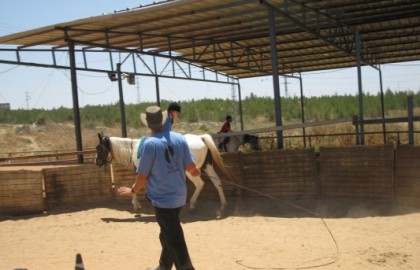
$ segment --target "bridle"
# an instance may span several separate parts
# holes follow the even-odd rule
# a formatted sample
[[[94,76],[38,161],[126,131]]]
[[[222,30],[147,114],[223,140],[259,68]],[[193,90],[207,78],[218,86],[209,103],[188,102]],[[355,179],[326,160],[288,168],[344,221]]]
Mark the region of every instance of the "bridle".
[[[96,147],[96,153],[95,164],[100,167],[101,167],[111,162],[113,158],[110,147],[109,138],[98,133],[99,143]]]

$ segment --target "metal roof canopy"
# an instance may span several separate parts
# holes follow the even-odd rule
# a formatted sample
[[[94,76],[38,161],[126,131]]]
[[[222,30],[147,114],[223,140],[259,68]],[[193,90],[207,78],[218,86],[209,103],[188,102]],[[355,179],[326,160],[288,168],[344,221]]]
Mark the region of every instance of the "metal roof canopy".
[[[420,0],[241,0],[172,0],[120,11],[110,14],[63,23],[1,37],[0,44],[10,44],[19,45],[18,50],[48,44],[54,50],[67,47],[74,52],[74,45],[87,52],[99,48],[110,50],[159,56],[193,63],[205,68],[239,79],[260,76],[273,75],[273,80],[276,111],[276,125],[281,127],[281,115],[278,76],[310,71],[350,67],[358,67],[359,83],[359,99],[361,95],[361,79],[360,66],[367,65],[377,68],[381,64],[420,60]],[[359,100],[359,120],[363,121],[362,100]]]
[[[134,50],[141,53],[169,56],[191,62],[239,78],[272,75],[270,48],[269,21],[267,14],[268,5],[273,8],[275,16],[278,68],[278,74],[285,74],[356,66],[355,41],[355,31],[359,31],[362,43],[362,64],[373,65],[397,62],[420,60],[420,0],[414,0],[291,0],[271,0],[267,1],[249,0],[172,0],[105,15],[68,22],[1,37],[0,44],[16,44],[23,48],[41,45],[49,45],[57,47],[67,47],[70,40],[86,49],[98,47],[120,50]]]

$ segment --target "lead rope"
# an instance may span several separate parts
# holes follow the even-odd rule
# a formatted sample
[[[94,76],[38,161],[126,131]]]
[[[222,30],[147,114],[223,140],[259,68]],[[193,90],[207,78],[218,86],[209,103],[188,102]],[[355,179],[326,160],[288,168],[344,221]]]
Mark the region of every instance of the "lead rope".
[[[340,258],[340,253],[337,241],[331,231],[324,219],[321,215],[313,211],[298,205],[268,194],[260,192],[260,191],[246,187],[242,185],[220,178],[221,181],[232,185],[245,190],[267,197],[271,199],[276,200],[283,202],[283,203],[311,214],[321,219],[325,228],[326,228],[334,243],[336,251],[334,258],[329,262],[317,265],[301,267],[276,267],[272,268],[262,267],[254,267],[243,264],[241,260],[236,260],[237,264],[249,269],[268,270],[285,270],[290,269],[288,270],[296,269],[294,270],[303,269],[308,269],[320,267],[330,265],[336,263]],[[320,260],[328,257],[324,257],[322,258],[316,259],[304,262],[300,265],[307,263],[311,261]],[[204,172],[205,175],[211,178],[216,178],[209,175]]]
[[[131,152],[130,153],[130,157],[128,165],[129,167],[132,163],[133,161],[132,155],[133,155],[132,151],[133,153],[133,139],[131,139],[131,143],[130,148]]]

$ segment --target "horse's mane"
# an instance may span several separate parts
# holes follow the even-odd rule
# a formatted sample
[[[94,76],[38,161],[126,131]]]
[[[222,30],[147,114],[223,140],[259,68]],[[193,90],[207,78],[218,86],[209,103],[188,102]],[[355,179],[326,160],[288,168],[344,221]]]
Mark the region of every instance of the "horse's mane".
[[[133,151],[137,154],[138,139],[125,138],[119,137],[110,137],[112,155],[115,160],[116,163],[119,163],[127,166],[134,165],[133,156]]]

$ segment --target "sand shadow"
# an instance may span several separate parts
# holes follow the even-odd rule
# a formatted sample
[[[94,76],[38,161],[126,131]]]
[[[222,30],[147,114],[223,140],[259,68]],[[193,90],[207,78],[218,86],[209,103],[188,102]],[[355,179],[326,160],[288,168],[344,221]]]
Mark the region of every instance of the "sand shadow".
[[[224,211],[220,211],[220,201],[216,199],[212,199],[204,198],[200,200],[194,210],[189,209],[188,203],[181,211],[181,223],[187,223],[205,221],[219,219],[224,219],[228,217],[235,216],[243,217],[252,216],[281,217],[286,218],[312,217],[333,218],[359,218],[379,216],[391,216],[404,215],[412,213],[418,213],[420,209],[413,207],[390,202],[379,202],[365,199],[343,198],[299,199],[280,199],[261,197],[246,198],[236,197],[228,197],[228,205]],[[142,206],[139,212],[134,212],[133,208],[129,200],[113,200],[110,201],[70,206],[56,207],[46,212],[37,214],[13,216],[4,216],[0,217],[0,222],[3,220],[23,220],[41,216],[54,215],[88,210],[98,208],[107,208],[120,211],[125,211],[130,217],[119,219],[112,217],[103,217],[102,222],[155,222],[154,209],[150,202],[145,200],[141,202]]]
[[[288,218],[311,217],[336,218],[360,218],[378,216],[391,216],[402,215],[419,212],[419,208],[412,207],[390,202],[380,202],[366,199],[344,198],[301,199],[280,199],[259,197],[253,198],[230,198],[228,207],[225,214],[235,216],[253,216],[284,217]]]
[[[120,223],[129,223],[138,222],[147,223],[156,222],[155,217],[153,216],[146,216],[136,215],[136,216],[129,218],[101,218],[102,221],[106,223],[111,223],[115,222]]]

